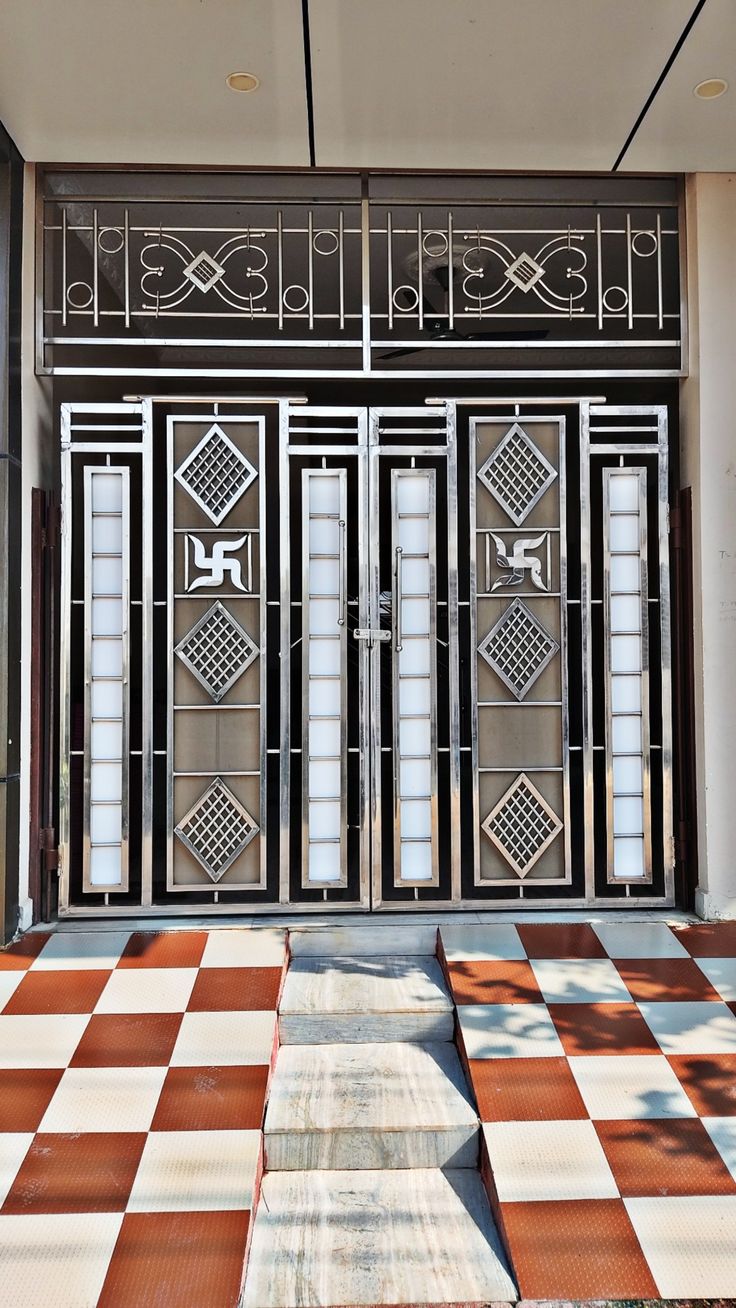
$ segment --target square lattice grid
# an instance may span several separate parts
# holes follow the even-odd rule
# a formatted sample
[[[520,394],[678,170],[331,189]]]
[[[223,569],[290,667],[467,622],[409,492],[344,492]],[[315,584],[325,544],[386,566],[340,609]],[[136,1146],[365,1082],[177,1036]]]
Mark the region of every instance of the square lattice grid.
[[[260,830],[258,824],[218,776],[175,828],[175,834],[191,852],[213,882],[217,882]]]
[[[175,472],[175,477],[215,525],[219,526],[256,477],[257,471],[243,452],[238,449],[218,424],[214,424]]]
[[[559,650],[559,644],[542,625],[528,607],[517,598],[505,611],[480,644],[478,648],[481,655],[519,701],[523,699],[539,676]]]
[[[217,704],[261,652],[245,630],[221,602],[217,601],[196,623],[175,648],[176,654],[197,679]]]
[[[517,526],[521,525],[558,476],[557,471],[519,424],[514,424],[478,470],[477,475],[479,479],[505,512]]]
[[[482,828],[520,878],[524,878],[563,828],[562,822],[527,776],[522,772],[482,823]]]

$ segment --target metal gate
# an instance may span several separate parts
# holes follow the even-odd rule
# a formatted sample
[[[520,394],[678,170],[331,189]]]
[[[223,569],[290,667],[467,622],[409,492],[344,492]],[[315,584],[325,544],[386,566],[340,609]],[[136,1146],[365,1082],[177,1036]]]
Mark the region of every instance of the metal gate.
[[[672,903],[670,672],[667,427],[664,407],[606,406],[589,402],[432,401],[420,407],[309,406],[285,400],[193,400],[62,406],[62,582],[60,820],[60,910],[77,913],[304,909],[542,906],[546,903]]]

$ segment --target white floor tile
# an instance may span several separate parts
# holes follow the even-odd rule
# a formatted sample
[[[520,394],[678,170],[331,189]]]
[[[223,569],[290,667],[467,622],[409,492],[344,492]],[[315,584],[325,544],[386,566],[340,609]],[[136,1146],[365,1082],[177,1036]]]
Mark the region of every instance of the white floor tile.
[[[503,1202],[543,1201],[618,1198],[620,1193],[591,1120],[570,1121],[531,1121],[482,1124],[499,1200]]]
[[[250,1209],[253,1201],[253,1190],[260,1143],[260,1131],[236,1131],[153,1132],[147,1139],[128,1204],[129,1212]]]
[[[559,1057],[565,1054],[546,1005],[537,1004],[487,1005],[458,1005],[457,1012],[468,1058]]]
[[[141,1132],[149,1129],[166,1074],[166,1067],[106,1067],[102,1068],[70,1068],[65,1072],[40,1124],[40,1132]]]
[[[89,1021],[89,1015],[64,1014],[58,1015],[14,1015],[0,1016],[0,1068],[53,1068],[66,1067]]]
[[[569,1064],[590,1117],[597,1120],[650,1119],[698,1116],[665,1057],[660,1055],[621,1056],[574,1056],[569,1058]]]
[[[610,957],[616,959],[642,959],[672,957],[689,957],[687,951],[666,924],[662,922],[620,922],[618,923],[594,923],[593,928]]]
[[[637,1198],[624,1201],[638,1239],[649,1264],[662,1298],[736,1298],[736,1196],[686,1197]]]
[[[286,943],[285,932],[272,929],[236,929],[209,932],[200,967],[280,967],[284,965],[286,954]]]
[[[57,933],[52,935],[32,965],[31,970],[103,970],[115,968],[131,934],[129,930],[119,931],[103,931],[84,933]]]
[[[0,1215],[0,1246],[2,1250],[2,1300],[11,1308],[95,1308],[123,1219],[123,1213]]]
[[[613,963],[606,959],[546,959],[532,961],[531,965],[546,1002],[553,1003],[631,1002],[631,996]]]
[[[736,1053],[736,1017],[725,1004],[717,1001],[685,1001],[681,1002],[639,1002],[639,1009],[664,1053],[671,1054],[707,1054]]]
[[[736,1181],[736,1117],[705,1117],[701,1119],[726,1166]]]
[[[142,968],[118,969],[112,973],[96,1005],[95,1014],[139,1013],[143,1014],[183,1012],[188,1004],[197,974],[197,968]]]
[[[526,953],[516,927],[510,924],[484,925],[448,926],[440,928],[440,934],[447,961],[481,960],[498,961],[526,959]]]
[[[695,960],[698,966],[708,979],[724,1001],[736,1001],[736,958],[727,957],[725,958],[700,958]]]
[[[12,1185],[21,1164],[34,1138],[34,1133],[18,1133],[2,1132],[0,1136],[0,1206],[3,1203]],[[0,1250],[2,1247],[2,1237],[0,1228]],[[0,1264],[3,1257],[0,1253]]]
[[[0,972],[0,1013],[12,996],[26,974],[25,971],[18,970],[18,971],[9,970]]]
[[[249,1012],[189,1012],[184,1015],[171,1059],[171,1066],[265,1065],[270,1062],[273,1050],[277,1014],[271,1011],[253,1011]]]

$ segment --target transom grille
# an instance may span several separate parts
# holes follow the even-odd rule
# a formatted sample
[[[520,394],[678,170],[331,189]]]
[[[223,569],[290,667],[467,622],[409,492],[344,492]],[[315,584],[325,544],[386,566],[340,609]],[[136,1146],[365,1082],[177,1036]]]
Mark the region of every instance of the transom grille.
[[[520,526],[557,477],[558,473],[519,424],[514,424],[483,464],[476,475],[516,525]]]
[[[520,702],[560,648],[559,644],[542,625],[528,607],[518,597],[505,611],[480,644],[478,648],[481,655],[513,694]]]
[[[562,822],[526,775],[521,773],[482,824],[482,829],[520,878],[524,878],[563,828]]]
[[[214,424],[175,472],[175,477],[216,526],[221,523],[257,476],[257,471],[243,453],[237,448],[218,424]]]
[[[176,835],[191,852],[213,882],[218,882],[259,831],[259,826],[222,780],[218,776],[175,828]]]
[[[219,702],[260,653],[259,648],[240,624],[218,600],[197,622],[175,648],[176,654],[189,669],[215,702]]]

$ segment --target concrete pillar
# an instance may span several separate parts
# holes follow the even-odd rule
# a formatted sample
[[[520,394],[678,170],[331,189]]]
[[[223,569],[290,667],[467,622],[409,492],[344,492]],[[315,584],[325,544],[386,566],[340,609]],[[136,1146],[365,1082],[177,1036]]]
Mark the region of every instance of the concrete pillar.
[[[690,316],[689,375],[681,390],[682,485],[693,488],[696,720],[699,880],[695,907],[704,918],[736,917],[736,174],[694,174],[687,182],[687,252]]]

